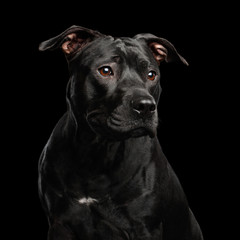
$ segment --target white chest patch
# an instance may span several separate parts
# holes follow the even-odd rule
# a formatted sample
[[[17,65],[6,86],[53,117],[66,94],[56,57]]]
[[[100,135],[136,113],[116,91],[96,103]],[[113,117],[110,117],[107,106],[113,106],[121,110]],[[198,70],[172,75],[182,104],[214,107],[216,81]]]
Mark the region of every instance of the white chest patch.
[[[86,198],[87,197],[82,197],[84,198],[81,198],[78,200],[79,204],[84,204],[88,205],[98,202],[98,200],[90,197]]]

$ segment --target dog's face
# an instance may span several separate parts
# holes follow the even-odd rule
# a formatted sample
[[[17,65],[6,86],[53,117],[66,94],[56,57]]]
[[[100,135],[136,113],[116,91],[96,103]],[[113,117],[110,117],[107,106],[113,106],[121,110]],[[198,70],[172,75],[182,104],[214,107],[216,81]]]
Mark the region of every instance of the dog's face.
[[[84,117],[87,122],[94,132],[103,135],[108,138],[117,139],[147,135],[151,137],[155,136],[158,123],[157,106],[161,90],[159,81],[160,77],[159,64],[164,61],[180,60],[186,64],[186,62],[177,52],[173,45],[166,40],[150,34],[140,34],[132,38],[115,38],[103,35],[98,32],[80,27],[72,26],[63,33],[56,37],[40,44],[40,50],[51,49],[61,46],[68,60],[71,77],[68,86],[67,96],[71,111],[73,112],[77,122]]]
[[[88,123],[95,132],[106,135],[108,137],[120,138],[124,137],[137,136],[148,134],[154,136],[157,125],[157,116],[156,105],[160,92],[159,80],[160,76],[158,65],[150,51],[137,40],[129,38],[121,39],[115,39],[111,37],[104,37],[94,41],[82,50],[71,64],[72,73],[74,77],[72,81],[74,101],[75,109],[80,108],[85,116]]]

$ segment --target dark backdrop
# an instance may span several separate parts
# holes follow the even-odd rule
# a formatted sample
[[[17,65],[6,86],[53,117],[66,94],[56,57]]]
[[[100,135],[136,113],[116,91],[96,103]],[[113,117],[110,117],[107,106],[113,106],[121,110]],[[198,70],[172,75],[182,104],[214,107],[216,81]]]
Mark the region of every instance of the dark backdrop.
[[[11,43],[13,47],[13,54],[7,54],[5,70],[8,76],[10,87],[4,92],[7,96],[6,100],[13,100],[9,104],[7,115],[11,115],[10,127],[8,133],[10,148],[8,152],[10,166],[7,181],[7,190],[12,195],[5,194],[7,200],[13,210],[7,223],[10,227],[9,240],[16,231],[22,239],[46,239],[47,231],[47,222],[38,198],[37,181],[38,158],[51,133],[53,128],[66,109],[65,98],[65,89],[68,79],[68,71],[65,59],[61,51],[47,52],[38,52],[38,46],[40,42],[59,34],[71,25],[78,25],[97,30],[105,34],[116,36],[133,36],[139,33],[148,32],[167,39],[174,44],[178,51],[189,63],[189,67],[175,63],[162,64],[161,69],[162,76],[161,83],[163,89],[159,105],[160,123],[158,134],[164,152],[179,178],[185,191],[191,207],[203,231],[205,239],[215,239],[217,230],[215,225],[217,216],[223,214],[225,210],[217,204],[224,194],[219,189],[225,188],[219,173],[220,169],[224,168],[223,148],[221,143],[222,129],[219,120],[219,111],[222,102],[218,87],[221,83],[216,73],[221,67],[215,62],[219,60],[218,49],[219,30],[222,24],[219,11],[205,4],[181,4],[169,3],[167,7],[161,3],[141,2],[137,6],[113,1],[109,4],[105,3],[92,3],[88,6],[67,2],[60,3],[52,8],[43,4],[14,6],[19,9],[18,14],[8,18],[11,22],[6,38],[11,37]],[[9,44],[3,44],[1,48],[9,49]],[[20,7],[29,9],[20,12]],[[221,30],[221,36],[227,33]]]

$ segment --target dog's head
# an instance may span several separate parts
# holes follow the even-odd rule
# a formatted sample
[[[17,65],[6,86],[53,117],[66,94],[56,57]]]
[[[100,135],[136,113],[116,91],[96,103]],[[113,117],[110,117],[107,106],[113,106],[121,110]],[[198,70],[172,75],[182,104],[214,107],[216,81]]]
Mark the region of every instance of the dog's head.
[[[51,50],[61,47],[69,63],[70,78],[67,89],[67,101],[71,112],[77,124],[84,118],[94,132],[109,138],[118,139],[148,135],[152,137],[156,135],[156,130],[158,123],[157,106],[161,90],[159,81],[160,77],[159,65],[163,61],[169,62],[174,61],[180,61],[188,65],[184,58],[180,56],[172,44],[165,39],[157,37],[151,34],[139,34],[132,38],[116,38],[104,35],[96,31],[77,26],[72,26],[59,35],[40,44],[39,49],[43,51],[48,49]]]

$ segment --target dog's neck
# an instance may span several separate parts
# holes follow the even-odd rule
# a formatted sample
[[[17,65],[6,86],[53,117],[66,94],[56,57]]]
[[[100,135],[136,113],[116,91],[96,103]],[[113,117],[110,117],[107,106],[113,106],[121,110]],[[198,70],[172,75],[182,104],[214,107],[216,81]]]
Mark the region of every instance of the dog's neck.
[[[135,182],[139,175],[144,174],[149,170],[154,163],[152,162],[157,150],[156,145],[157,138],[151,138],[148,136],[144,136],[136,138],[130,138],[119,141],[114,141],[103,138],[92,131],[90,127],[85,124],[77,126],[73,119],[66,113],[57,125],[47,146],[49,153],[59,154],[60,157],[52,158],[52,161],[57,161],[58,171],[65,171],[67,175],[72,176],[80,184],[72,185],[70,184],[68,187],[74,196],[79,197],[76,192],[83,191],[79,199],[80,203],[84,202],[91,203],[91,198],[95,199],[99,199],[99,196],[92,194],[95,192],[99,192],[99,188],[101,187],[101,197],[107,196],[111,191],[111,195],[113,196],[118,193],[113,193],[111,189],[121,192],[120,189],[123,188],[127,191],[123,186],[128,186],[131,181],[135,190],[135,196],[139,195],[138,183]],[[65,168],[70,165],[73,168]],[[90,195],[90,199],[86,198]],[[118,200],[121,197],[117,196]]]
[[[131,171],[131,166],[136,168],[137,166],[147,164],[151,157],[152,149],[148,149],[154,145],[150,142],[156,141],[155,137],[153,139],[148,136],[144,136],[136,138],[130,138],[122,140],[118,140],[108,139],[102,136],[95,133],[88,125],[86,121],[83,121],[76,124],[72,118],[69,118],[67,130],[72,132],[68,135],[73,138],[72,141],[74,145],[75,150],[79,156],[86,156],[86,159],[83,159],[83,161],[89,161],[89,157],[94,163],[92,164],[100,164],[105,167],[111,169],[119,164],[123,164],[122,168],[130,168]],[[124,158],[125,163],[122,162]],[[72,133],[75,132],[75,134]]]

